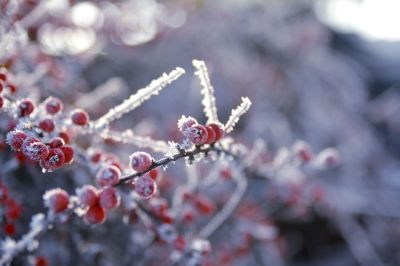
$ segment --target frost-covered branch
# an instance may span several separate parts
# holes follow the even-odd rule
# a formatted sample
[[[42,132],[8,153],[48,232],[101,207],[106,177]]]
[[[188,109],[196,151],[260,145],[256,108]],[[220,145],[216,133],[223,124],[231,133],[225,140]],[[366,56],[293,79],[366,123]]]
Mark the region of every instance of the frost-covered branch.
[[[111,138],[116,141],[124,143],[133,145],[139,148],[148,148],[156,152],[160,152],[164,153],[168,151],[170,147],[169,146],[167,142],[160,140],[155,140],[149,137],[139,136],[134,134],[132,130],[128,129],[129,130],[122,131],[122,132],[110,130],[103,131],[100,135],[103,138]]]
[[[113,121],[119,119],[123,115],[133,110],[138,107],[152,96],[157,94],[167,85],[171,83],[185,73],[184,69],[180,68],[177,68],[168,74],[164,73],[161,77],[157,79],[152,81],[148,86],[139,90],[134,94],[120,104],[115,107],[111,109],[104,115],[98,119],[94,123],[94,129],[98,130],[99,129],[106,127]]]
[[[202,88],[201,93],[203,97],[202,102],[204,108],[204,112],[207,118],[207,123],[217,123],[219,122],[217,114],[216,100],[214,94],[214,89],[211,84],[207,68],[204,61],[196,60],[192,60],[193,65],[196,69],[195,75],[199,78]]]
[[[232,110],[231,114],[226,124],[225,125],[225,129],[226,133],[227,133],[231,132],[238,121],[239,121],[240,117],[248,111],[251,105],[251,102],[249,98],[247,97],[242,97],[242,102],[237,108]]]

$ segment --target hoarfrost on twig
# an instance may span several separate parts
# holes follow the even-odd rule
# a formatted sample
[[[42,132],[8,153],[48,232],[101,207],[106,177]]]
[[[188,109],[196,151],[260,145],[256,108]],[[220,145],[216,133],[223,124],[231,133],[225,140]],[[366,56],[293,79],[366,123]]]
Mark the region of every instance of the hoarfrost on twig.
[[[201,93],[203,97],[202,102],[204,108],[204,112],[207,118],[207,123],[217,123],[219,122],[217,114],[216,100],[214,94],[214,89],[211,84],[207,68],[204,61],[197,60],[193,60],[192,63],[196,70],[195,75],[199,78],[202,88]]]
[[[157,94],[167,85],[171,83],[185,73],[184,69],[178,67],[172,71],[168,74],[164,73],[161,77],[152,81],[147,87],[140,89],[134,94],[120,104],[115,107],[111,109],[104,115],[98,119],[94,123],[94,129],[97,130],[107,127],[112,121],[119,119],[123,115],[133,110],[138,107],[152,96]]]
[[[240,117],[248,111],[252,103],[248,97],[242,97],[242,102],[237,108],[233,109],[229,118],[226,124],[225,125],[225,129],[226,133],[227,133],[231,132],[238,121],[239,121]]]

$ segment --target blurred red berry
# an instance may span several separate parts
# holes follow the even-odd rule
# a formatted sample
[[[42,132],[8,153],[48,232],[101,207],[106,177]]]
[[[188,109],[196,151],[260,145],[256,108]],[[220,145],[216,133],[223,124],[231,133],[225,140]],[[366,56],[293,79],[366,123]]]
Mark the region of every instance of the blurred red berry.
[[[81,109],[76,109],[72,112],[71,117],[72,123],[79,126],[83,126],[87,124],[88,124],[89,120],[89,116],[87,112]]]
[[[69,164],[73,162],[74,156],[74,152],[73,148],[69,145],[63,145],[65,146],[61,146],[60,148],[64,154],[65,160],[65,164]]]
[[[112,186],[116,184],[117,184],[121,177],[121,173],[120,169],[115,166],[111,165],[109,165],[102,167],[97,173],[96,178],[98,183],[102,186]]]
[[[45,103],[45,107],[47,112],[48,113],[53,115],[58,113],[59,112],[63,109],[63,105],[60,99],[54,97],[50,97],[46,99],[44,103]]]
[[[49,133],[53,131],[55,127],[54,121],[51,119],[44,119],[39,122],[39,128],[44,131]]]
[[[59,188],[55,189],[54,189],[46,191],[46,192],[43,197],[45,204],[45,206],[55,213],[58,213],[63,211],[68,208],[69,200],[69,196],[67,192]]]
[[[116,189],[112,187],[104,187],[100,192],[99,196],[100,198],[99,200],[100,206],[106,209],[112,209],[118,207],[120,203],[120,198]]]
[[[97,189],[94,186],[90,185],[86,185],[82,187],[77,189],[76,190],[76,194],[81,204],[82,204],[86,206],[92,206],[98,203],[99,197]]]
[[[141,197],[145,199],[147,199],[151,197],[156,193],[157,189],[157,185],[155,181],[150,178],[143,176],[145,177],[138,177],[135,181],[135,190],[137,194]]]
[[[18,107],[19,116],[23,117],[28,116],[34,111],[35,107],[34,103],[29,99],[24,99],[20,101]]]
[[[148,153],[144,152],[136,152],[129,156],[130,160],[130,165],[132,169],[138,172],[143,172],[147,170],[152,165],[153,161],[153,159]]]
[[[106,213],[105,209],[100,206],[99,204],[95,204],[88,209],[84,216],[84,220],[86,223],[91,225],[103,223],[106,219]]]

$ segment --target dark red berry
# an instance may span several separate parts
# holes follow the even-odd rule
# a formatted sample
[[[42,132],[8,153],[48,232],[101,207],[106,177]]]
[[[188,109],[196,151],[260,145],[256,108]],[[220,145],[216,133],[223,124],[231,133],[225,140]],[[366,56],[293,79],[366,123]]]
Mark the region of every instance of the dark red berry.
[[[50,142],[49,144],[50,148],[58,148],[64,145],[65,145],[65,143],[64,139],[63,139],[60,137],[55,137],[57,138],[53,138]]]
[[[76,109],[72,112],[71,117],[71,119],[73,123],[73,124],[77,125],[82,126],[86,125],[89,121],[89,116],[87,112],[81,109]]]
[[[54,121],[51,119],[45,119],[39,122],[39,128],[44,131],[47,132],[52,132],[54,130],[55,126]]]
[[[74,158],[74,152],[73,148],[69,145],[63,145],[65,146],[61,146],[60,148],[63,152],[65,157],[65,163],[68,164],[72,163]]]
[[[34,111],[35,107],[34,103],[29,99],[25,99],[21,100],[18,106],[19,116],[23,117],[28,116]]]
[[[56,114],[62,110],[63,109],[63,105],[60,99],[54,97],[50,97],[45,100],[45,106],[47,113],[52,114],[52,115]]]

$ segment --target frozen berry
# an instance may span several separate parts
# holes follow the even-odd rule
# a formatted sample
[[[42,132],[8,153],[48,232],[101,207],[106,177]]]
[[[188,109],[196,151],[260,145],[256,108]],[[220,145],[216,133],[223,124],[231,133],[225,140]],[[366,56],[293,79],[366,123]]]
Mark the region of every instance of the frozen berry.
[[[116,189],[112,187],[104,187],[100,192],[100,201],[99,199],[100,206],[106,209],[112,209],[118,207],[118,206],[120,202],[120,198]]]
[[[57,135],[60,137],[64,140],[65,144],[68,144],[69,142],[70,137],[69,136],[66,132],[61,132]]]
[[[225,133],[223,128],[222,125],[220,125],[215,123],[212,123],[208,124],[208,127],[214,128],[213,129],[216,135],[216,137],[215,141],[219,141],[224,135]]]
[[[156,193],[157,189],[157,185],[155,181],[150,178],[143,176],[145,177],[140,177],[135,180],[135,190],[137,194],[141,197],[145,199],[147,199],[151,197]]]
[[[46,159],[49,154],[49,150],[48,148],[44,143],[40,142],[34,142],[24,147],[24,151],[23,153],[29,158],[34,161],[40,161]]]
[[[55,127],[54,121],[51,119],[44,119],[39,122],[39,128],[44,131],[49,133],[53,131]]]
[[[20,151],[24,140],[28,137],[27,136],[23,131],[18,130],[14,130],[9,132],[6,137],[6,143],[15,151]]]
[[[190,117],[181,116],[183,117],[178,121],[178,127],[181,132],[185,132],[192,126],[198,123],[196,119],[192,117],[188,116]]]
[[[54,97],[50,97],[45,100],[45,106],[47,113],[52,114],[52,115],[56,114],[63,109],[63,105],[60,99]]]
[[[89,116],[87,112],[81,109],[76,109],[72,112],[71,117],[72,123],[79,126],[83,126],[87,124],[89,121]]]
[[[56,137],[56,138],[51,139],[49,144],[50,148],[58,148],[64,145],[65,145],[65,143],[64,139],[60,137]]]
[[[86,206],[92,206],[98,203],[99,197],[97,189],[94,186],[90,185],[86,185],[82,187],[77,189],[76,190],[76,194],[81,204],[85,205]]]
[[[152,165],[153,161],[152,157],[149,154],[145,152],[136,152],[129,156],[130,160],[130,165],[132,169],[138,172],[143,172],[147,170]]]
[[[52,171],[61,167],[65,164],[65,156],[63,152],[60,148],[53,148],[49,150],[49,154],[46,159],[45,159],[41,161],[40,162],[41,165],[45,170]]]
[[[68,208],[69,200],[69,196],[67,192],[59,188],[55,188],[57,189],[47,190],[43,197],[45,205],[45,206],[49,208],[52,212],[57,213],[61,212]]]
[[[99,204],[95,204],[88,209],[84,216],[84,220],[86,223],[91,225],[103,223],[105,221],[106,217],[106,213],[105,209],[100,206]]]
[[[69,145],[63,145],[65,146],[61,146],[60,148],[64,154],[65,160],[65,164],[69,164],[73,162],[74,156],[74,152],[73,148]]]
[[[102,167],[98,172],[96,176],[97,182],[102,186],[112,186],[116,184],[120,179],[121,175],[121,171],[115,166],[111,165],[107,165],[107,166]]]
[[[9,236],[14,235],[16,231],[16,227],[15,224],[10,223],[6,223],[3,228],[5,234]]]
[[[207,140],[205,143],[206,144],[211,144],[215,142],[216,140],[216,133],[212,127],[208,126],[206,126],[207,134],[208,135]]]
[[[196,125],[192,125],[187,131],[188,131],[187,136],[192,143],[196,145],[200,145],[205,143],[206,142],[208,137],[207,130],[203,125],[197,124]]]
[[[34,111],[35,107],[34,103],[29,99],[24,99],[22,100],[21,100],[18,106],[18,108],[19,116],[23,117],[28,116]]]

